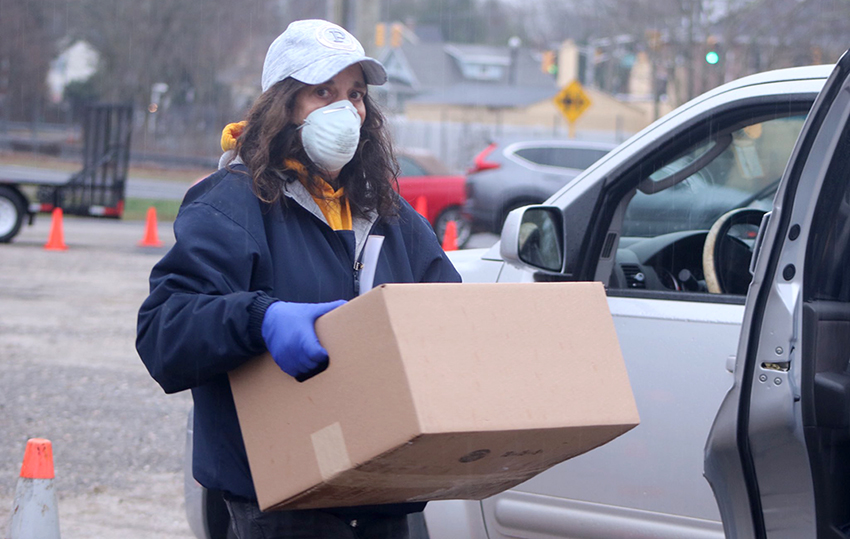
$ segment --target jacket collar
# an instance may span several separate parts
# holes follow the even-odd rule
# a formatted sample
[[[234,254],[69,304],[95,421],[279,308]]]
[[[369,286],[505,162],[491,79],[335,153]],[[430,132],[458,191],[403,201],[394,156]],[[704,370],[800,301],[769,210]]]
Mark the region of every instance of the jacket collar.
[[[306,187],[300,181],[286,181],[283,185],[283,192],[286,197],[295,202],[312,214],[328,226],[327,220]],[[377,212],[371,211],[364,217],[352,216],[352,230],[355,236],[355,259],[359,259],[360,254],[368,236],[377,219]],[[278,173],[280,177],[290,180],[292,179],[282,173]]]
[[[280,177],[286,180],[283,185],[283,192],[285,196],[298,204],[328,226],[330,226],[312,196],[302,183],[281,172],[276,172]],[[364,217],[352,216],[352,230],[355,236],[355,260],[359,259],[360,254],[368,236],[378,217],[377,212],[371,211]],[[232,154],[232,149],[222,155],[219,164],[219,168],[223,168]],[[229,165],[234,166],[238,165],[245,166],[240,156],[236,155]]]

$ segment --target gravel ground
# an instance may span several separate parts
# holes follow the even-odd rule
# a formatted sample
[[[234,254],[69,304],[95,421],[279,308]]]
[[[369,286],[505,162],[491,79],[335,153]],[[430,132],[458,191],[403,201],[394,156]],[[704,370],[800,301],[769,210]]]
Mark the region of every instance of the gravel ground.
[[[182,466],[186,419],[192,401],[188,392],[166,396],[146,372],[134,348],[136,311],[147,294],[148,272],[173,242],[170,223],[160,223],[159,235],[166,245],[162,248],[139,247],[145,223],[65,217],[63,226],[67,252],[43,250],[50,228],[50,216],[39,216],[34,226],[26,226],[11,244],[0,244],[0,429],[0,530],[5,530],[27,439],[37,437],[52,440],[62,539],[97,537],[101,539],[191,538],[183,504]],[[480,234],[471,240],[470,247],[491,246],[496,237]]]
[[[50,217],[40,216],[34,226],[25,228],[12,244],[0,244],[0,428],[0,529],[5,529],[26,443],[32,437],[48,438],[53,445],[62,538],[191,538],[186,521],[182,489],[182,461],[186,419],[191,400],[188,393],[166,396],[148,375],[134,349],[135,315],[147,292],[147,277],[151,267],[163,254],[166,248],[143,248],[136,245],[144,233],[144,223],[65,218],[63,227],[68,250],[61,252],[43,250],[50,226]],[[160,236],[167,245],[173,242],[169,223],[160,225]]]

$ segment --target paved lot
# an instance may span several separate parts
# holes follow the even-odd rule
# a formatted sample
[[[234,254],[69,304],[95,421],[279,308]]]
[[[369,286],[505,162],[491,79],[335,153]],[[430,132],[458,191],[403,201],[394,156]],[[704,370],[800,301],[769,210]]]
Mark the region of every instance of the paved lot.
[[[40,216],[35,226],[25,228],[12,244],[0,244],[0,428],[0,529],[5,529],[27,438],[44,437],[53,442],[62,539],[99,537],[104,539],[191,538],[183,509],[181,464],[186,416],[191,401],[188,394],[166,396],[147,374],[134,349],[135,312],[147,293],[147,275],[165,249],[136,247],[144,232],[144,223],[65,218],[65,240],[70,248],[64,252],[45,251],[42,247],[48,236],[50,219]],[[159,226],[161,239],[171,244],[170,223]]]
[[[193,182],[187,181],[158,179],[150,177],[140,176],[136,173],[131,173],[127,180],[126,193],[127,198],[139,198],[169,200],[181,200]],[[11,164],[0,164],[0,180],[12,182],[21,182],[25,184],[41,184],[56,185],[67,181],[72,173],[66,171]],[[207,171],[199,172],[195,179],[204,177]],[[149,175],[154,175],[153,171],[148,171]]]

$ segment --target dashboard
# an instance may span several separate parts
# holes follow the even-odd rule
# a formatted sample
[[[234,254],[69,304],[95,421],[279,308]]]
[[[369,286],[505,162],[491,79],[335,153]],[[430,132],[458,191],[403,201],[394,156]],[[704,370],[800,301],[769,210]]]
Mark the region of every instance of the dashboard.
[[[609,288],[622,289],[699,292],[707,292],[702,262],[703,247],[708,230],[676,232],[650,238],[639,238],[631,237],[621,238],[615,265],[609,283]]]

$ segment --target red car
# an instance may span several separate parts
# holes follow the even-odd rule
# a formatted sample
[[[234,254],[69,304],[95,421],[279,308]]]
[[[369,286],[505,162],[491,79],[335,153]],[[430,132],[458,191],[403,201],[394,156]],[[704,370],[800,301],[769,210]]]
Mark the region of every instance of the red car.
[[[399,194],[415,208],[423,213],[434,229],[441,242],[448,222],[455,221],[457,232],[457,244],[460,248],[468,241],[471,231],[470,223],[461,217],[461,211],[466,198],[464,176],[451,174],[443,164],[427,151],[410,149],[397,152],[396,156],[400,167],[400,174],[398,180]]]
[[[409,149],[395,152],[401,170],[398,179],[399,194],[417,210],[425,213],[426,218],[432,226],[441,243],[448,221],[456,221],[457,246],[462,248],[471,235],[471,223],[461,216],[461,210],[466,200],[465,176],[452,174],[438,159],[426,150]],[[195,185],[204,178],[200,178],[191,185]]]

